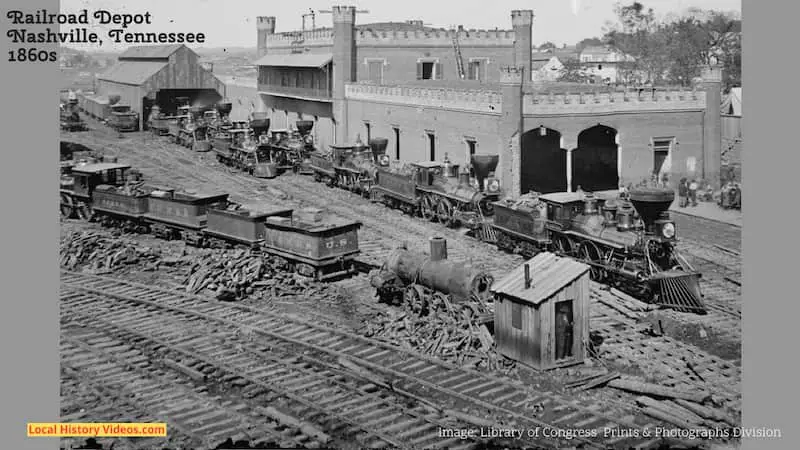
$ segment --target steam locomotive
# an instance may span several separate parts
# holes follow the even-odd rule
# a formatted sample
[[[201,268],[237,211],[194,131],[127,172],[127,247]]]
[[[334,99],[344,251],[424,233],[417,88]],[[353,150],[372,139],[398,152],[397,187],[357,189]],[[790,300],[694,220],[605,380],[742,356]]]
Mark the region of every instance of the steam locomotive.
[[[446,154],[444,162],[418,162],[399,169],[391,168],[389,159],[385,152],[388,140],[384,138],[370,139],[369,147],[361,144],[342,146],[331,146],[331,153],[314,152],[310,156],[310,167],[314,174],[315,180],[355,192],[410,214],[420,214],[423,218],[433,221],[439,221],[449,226],[463,226],[475,228],[481,225],[487,216],[492,216],[493,204],[502,194],[498,180],[491,175],[500,160],[497,155],[472,155],[471,160],[476,182],[473,184],[469,170],[459,171],[459,166],[450,162]]]
[[[257,249],[268,254],[284,258],[297,273],[320,280],[325,280],[355,273],[354,258],[359,252],[357,231],[362,223],[324,214],[318,210],[295,210],[277,207],[264,211],[248,208],[230,201],[227,194],[204,194],[181,192],[170,189],[145,188],[142,182],[132,175],[131,167],[123,164],[103,162],[72,165],[61,175],[60,212],[66,218],[77,216],[84,220],[98,220],[104,225],[119,227],[132,232],[151,233],[166,239],[181,239],[195,246],[240,246]]]
[[[67,101],[60,104],[60,126],[62,131],[83,131],[87,130],[86,124],[81,118],[79,114],[78,98],[74,92],[69,91]]]
[[[471,161],[476,183],[471,180],[470,172],[448,161],[412,163],[408,175],[389,169],[389,160],[385,153],[387,139],[378,138],[370,140],[370,145],[332,146],[329,153],[318,152],[311,155],[311,165],[317,181],[347,189],[412,214],[450,226],[466,226],[474,237],[495,245],[500,249],[530,257],[541,251],[552,251],[579,259],[592,266],[591,276],[594,280],[615,286],[639,298],[681,311],[705,313],[699,282],[700,275],[677,250],[676,229],[667,212],[675,193],[667,189],[637,189],[622,199],[616,190],[595,193],[567,192],[524,196],[516,201],[500,200],[501,192],[498,181],[493,175],[499,161],[498,155],[473,155]]]
[[[699,282],[700,275],[677,250],[676,226],[667,212],[675,196],[673,190],[658,188],[638,188],[621,197],[617,190],[592,193],[566,192],[526,196],[517,201],[495,202],[493,220],[478,233],[478,237],[494,244],[500,249],[530,257],[543,250],[550,250],[579,259],[591,266],[590,276],[593,280],[615,286],[641,299],[681,311],[705,313]]]

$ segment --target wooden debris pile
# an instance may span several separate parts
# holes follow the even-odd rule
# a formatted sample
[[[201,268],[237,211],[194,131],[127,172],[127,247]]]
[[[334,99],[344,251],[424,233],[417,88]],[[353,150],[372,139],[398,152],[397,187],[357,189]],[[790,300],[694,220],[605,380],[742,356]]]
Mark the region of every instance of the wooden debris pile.
[[[187,292],[194,294],[206,293],[215,295],[222,300],[236,300],[246,298],[257,290],[261,291],[271,298],[301,294],[306,296],[318,293],[319,287],[312,284],[310,279],[305,278],[290,271],[286,260],[249,250],[224,251],[212,250],[194,260],[183,283]]]
[[[140,244],[130,240],[119,237],[113,237],[94,232],[72,232],[62,237],[60,245],[60,266],[68,270],[83,268],[96,273],[103,273],[117,268],[139,264],[154,264],[161,256],[159,251],[149,248],[142,248]]]
[[[419,314],[420,310],[408,308],[402,313],[388,315],[380,314],[374,319],[373,323],[367,324],[363,332],[365,336],[372,337],[413,349],[429,356],[467,367],[501,371],[507,375],[516,369],[515,362],[502,356],[497,352],[494,340],[486,325],[487,315],[478,313],[480,309],[462,305],[456,305],[446,302],[444,307],[432,307],[430,302],[425,314]]]
[[[696,429],[703,428],[712,429],[717,428],[721,429],[741,426],[740,421],[717,408],[713,396],[708,392],[696,390],[683,390],[621,378],[616,378],[607,382],[607,386],[616,389],[639,395],[635,401],[644,413],[654,418],[675,426],[686,429]]]

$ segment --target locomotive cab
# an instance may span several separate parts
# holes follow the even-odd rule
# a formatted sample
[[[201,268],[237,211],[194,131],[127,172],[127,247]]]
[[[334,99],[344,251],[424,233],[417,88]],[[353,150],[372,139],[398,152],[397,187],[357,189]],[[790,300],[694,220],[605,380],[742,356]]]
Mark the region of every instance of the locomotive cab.
[[[95,163],[76,166],[72,168],[70,177],[74,180],[72,190],[75,195],[81,197],[90,197],[95,188],[100,185],[108,185],[119,186],[124,184],[126,174],[131,166],[115,163]]]

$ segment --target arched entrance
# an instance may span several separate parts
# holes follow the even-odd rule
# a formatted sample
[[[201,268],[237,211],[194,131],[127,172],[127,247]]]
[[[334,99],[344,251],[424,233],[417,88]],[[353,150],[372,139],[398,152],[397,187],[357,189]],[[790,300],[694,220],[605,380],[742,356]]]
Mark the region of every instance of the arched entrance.
[[[566,154],[561,148],[561,133],[553,129],[545,128],[543,133],[541,128],[535,128],[524,133],[521,138],[520,149],[520,193],[525,194],[531,191],[542,193],[563,192],[566,187]]]
[[[617,129],[602,125],[597,125],[581,132],[578,136],[578,148],[572,152],[572,178],[571,182],[573,191],[577,190],[579,185],[583,191],[596,191],[617,189],[619,185],[619,180],[617,164],[618,160],[618,146],[616,142]]]

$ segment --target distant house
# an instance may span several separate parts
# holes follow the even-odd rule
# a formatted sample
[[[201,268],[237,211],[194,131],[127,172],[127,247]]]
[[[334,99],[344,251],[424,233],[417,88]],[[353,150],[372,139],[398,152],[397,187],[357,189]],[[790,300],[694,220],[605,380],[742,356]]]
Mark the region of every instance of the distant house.
[[[578,56],[573,48],[565,48],[559,49],[550,49],[543,51],[535,51],[532,55],[532,76],[534,81],[556,81],[561,75],[564,68],[564,62],[568,59],[574,59]]]
[[[624,62],[633,61],[632,57],[609,47],[597,46],[586,46],[580,53],[578,59],[584,66],[587,74],[596,77],[598,81],[616,83],[619,77],[619,65]]]

